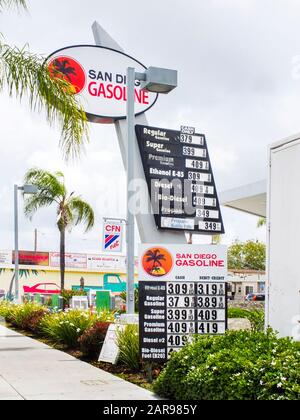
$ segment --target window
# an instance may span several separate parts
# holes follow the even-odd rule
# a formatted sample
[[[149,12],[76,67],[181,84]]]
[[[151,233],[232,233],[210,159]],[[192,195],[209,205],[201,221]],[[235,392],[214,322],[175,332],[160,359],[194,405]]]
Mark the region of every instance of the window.
[[[106,277],[107,283],[112,284],[119,284],[120,282],[120,278],[117,276],[111,275],[113,276],[108,276]]]
[[[245,289],[245,294],[247,295],[254,292],[254,287],[252,286],[246,286]]]

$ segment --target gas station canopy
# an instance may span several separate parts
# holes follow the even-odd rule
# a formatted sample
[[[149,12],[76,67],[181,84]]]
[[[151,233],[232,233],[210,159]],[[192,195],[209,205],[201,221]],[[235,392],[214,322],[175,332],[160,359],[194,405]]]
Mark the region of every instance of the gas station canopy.
[[[219,197],[221,205],[238,210],[261,217],[266,217],[267,197],[266,199],[267,185],[267,181],[263,180],[258,182],[242,186],[232,189],[221,192]]]

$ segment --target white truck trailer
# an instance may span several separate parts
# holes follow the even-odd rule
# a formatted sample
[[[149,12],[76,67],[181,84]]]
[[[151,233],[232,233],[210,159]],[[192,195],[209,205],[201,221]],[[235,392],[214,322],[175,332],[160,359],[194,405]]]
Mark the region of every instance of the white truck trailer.
[[[267,218],[268,222],[267,261],[266,319],[266,323],[279,332],[280,336],[291,336],[300,341],[300,134],[288,138],[269,146],[269,172],[267,192]]]

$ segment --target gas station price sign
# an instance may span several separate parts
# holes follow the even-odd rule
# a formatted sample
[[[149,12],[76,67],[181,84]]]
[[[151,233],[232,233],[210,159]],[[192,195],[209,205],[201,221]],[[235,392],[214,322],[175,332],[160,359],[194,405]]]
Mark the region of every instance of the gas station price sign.
[[[140,340],[141,358],[146,361],[166,361],[174,351],[178,351],[186,344],[191,341],[196,334],[209,334],[213,335],[224,334],[227,328],[227,252],[226,247],[205,245],[194,246],[188,245],[172,245],[167,248],[150,245],[141,245],[139,261],[139,278]]]
[[[224,228],[219,201],[205,135],[196,133],[195,128],[182,125],[180,131],[140,125],[136,125],[136,134],[150,197],[153,212],[157,228],[167,230],[181,230],[204,234],[224,234]]]

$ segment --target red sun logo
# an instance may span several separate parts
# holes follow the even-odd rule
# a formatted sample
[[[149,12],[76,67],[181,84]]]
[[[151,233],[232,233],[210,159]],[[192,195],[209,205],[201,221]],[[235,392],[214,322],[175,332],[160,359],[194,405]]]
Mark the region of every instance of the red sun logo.
[[[154,277],[162,277],[168,274],[172,270],[173,264],[173,260],[172,256],[168,250],[159,247],[155,247],[147,250],[144,254],[142,258],[142,266],[146,273]]]
[[[70,57],[64,56],[54,58],[49,64],[48,67],[51,77],[55,79],[57,78],[64,80],[69,83],[72,93],[77,94],[81,92],[84,88],[86,83],[86,75],[84,70],[80,63],[74,59]]]

